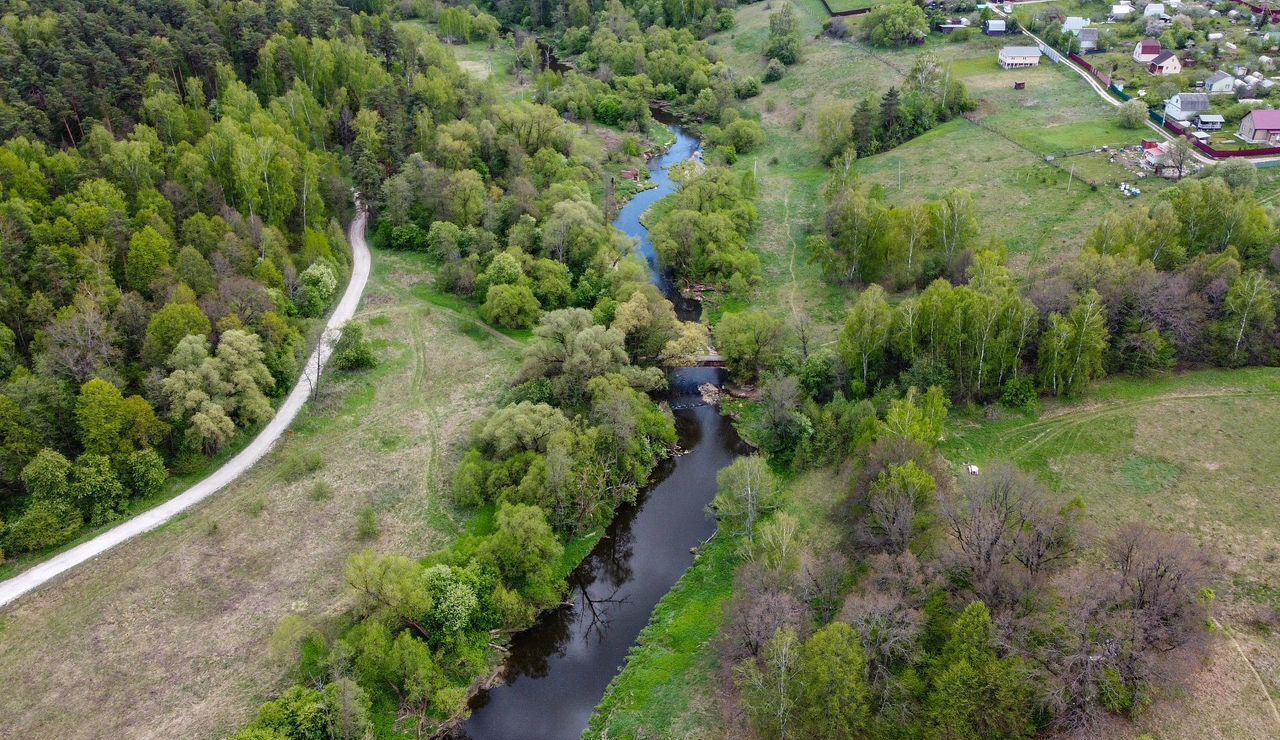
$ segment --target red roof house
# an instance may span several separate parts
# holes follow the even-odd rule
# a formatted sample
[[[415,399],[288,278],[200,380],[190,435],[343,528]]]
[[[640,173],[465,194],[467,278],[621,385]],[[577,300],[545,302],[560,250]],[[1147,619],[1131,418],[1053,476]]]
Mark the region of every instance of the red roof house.
[[[1143,39],[1137,43],[1134,49],[1133,56],[1134,61],[1140,63],[1149,63],[1162,53],[1162,48],[1159,41],[1152,39]]]
[[[1280,110],[1272,109],[1259,109],[1248,112],[1241,121],[1239,126],[1238,137],[1247,142],[1254,143],[1273,143],[1280,142]]]

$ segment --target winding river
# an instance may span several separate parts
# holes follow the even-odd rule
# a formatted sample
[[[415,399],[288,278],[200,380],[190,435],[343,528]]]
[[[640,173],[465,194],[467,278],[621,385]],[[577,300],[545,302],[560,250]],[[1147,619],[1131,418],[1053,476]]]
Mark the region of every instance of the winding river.
[[[634,505],[621,508],[603,538],[570,577],[570,604],[544,614],[535,626],[517,635],[510,645],[503,684],[479,693],[472,701],[473,714],[454,737],[484,740],[578,738],[585,728],[608,683],[622,667],[627,651],[649,619],[654,606],[693,562],[691,549],[712,535],[715,524],[704,512],[714,494],[716,473],[745,450],[730,422],[702,401],[696,387],[704,383],[722,383],[722,369],[688,368],[673,371],[666,399],[673,410],[682,454],[663,462]],[[649,162],[650,174],[657,187],[639,193],[621,209],[613,225],[636,239],[648,263],[654,283],[672,300],[683,320],[698,319],[699,305],[680,296],[666,277],[640,218],[652,204],[675,191],[668,170],[700,150],[696,140],[673,125],[677,141],[665,154]]]

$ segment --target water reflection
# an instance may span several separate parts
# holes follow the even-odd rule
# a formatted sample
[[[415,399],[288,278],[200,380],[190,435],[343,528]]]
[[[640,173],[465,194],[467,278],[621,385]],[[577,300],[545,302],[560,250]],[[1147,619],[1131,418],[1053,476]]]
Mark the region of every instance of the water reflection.
[[[473,715],[455,735],[460,738],[576,738],[584,729],[607,684],[621,667],[628,651],[657,603],[693,562],[691,550],[714,532],[714,522],[705,515],[705,507],[715,493],[715,474],[744,450],[730,422],[701,400],[697,387],[705,383],[721,384],[723,370],[711,368],[689,368],[672,373],[667,400],[674,413],[681,454],[663,462],[634,505],[622,507],[596,547],[569,578],[571,592],[568,605],[542,615],[536,625],[514,637],[506,664],[506,683],[477,695],[472,702]],[[653,271],[654,282],[669,293],[672,286],[658,268],[657,257],[638,218],[648,206],[673,190],[667,169],[697,151],[696,141],[677,130],[677,145],[650,165],[657,188],[642,192],[622,209],[614,225],[636,238]],[[697,304],[683,300],[677,311],[685,318],[697,316]]]

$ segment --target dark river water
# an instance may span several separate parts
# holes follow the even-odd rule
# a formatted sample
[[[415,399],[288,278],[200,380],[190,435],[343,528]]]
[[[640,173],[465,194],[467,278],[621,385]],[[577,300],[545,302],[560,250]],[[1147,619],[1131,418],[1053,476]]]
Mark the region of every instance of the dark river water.
[[[664,461],[634,505],[621,508],[605,535],[569,579],[572,592],[567,606],[544,614],[535,626],[514,637],[506,664],[505,684],[478,694],[472,701],[473,714],[454,737],[484,740],[579,738],[608,684],[621,668],[628,650],[648,620],[655,605],[693,562],[691,549],[713,534],[715,526],[704,510],[715,494],[717,472],[745,450],[730,422],[701,400],[697,385],[722,382],[722,369],[688,368],[672,372],[667,400],[673,410],[682,454]],[[658,187],[640,193],[622,208],[613,225],[638,240],[656,284],[674,301],[683,319],[697,319],[698,304],[679,297],[664,275],[640,217],[650,205],[674,191],[667,169],[698,151],[697,141],[674,126],[678,142],[664,155],[650,162],[651,176]]]

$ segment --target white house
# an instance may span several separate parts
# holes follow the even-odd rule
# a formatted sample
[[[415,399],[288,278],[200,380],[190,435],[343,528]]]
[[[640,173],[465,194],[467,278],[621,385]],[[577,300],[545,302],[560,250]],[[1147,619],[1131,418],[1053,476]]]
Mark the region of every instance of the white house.
[[[1099,30],[1095,28],[1085,28],[1080,30],[1077,36],[1081,52],[1087,52],[1092,51],[1098,48]]]
[[[1122,5],[1112,5],[1110,15],[1117,20],[1124,20],[1130,18],[1134,11],[1133,6],[1121,4]]]
[[[1143,17],[1159,17],[1165,14],[1165,7],[1163,3],[1149,3],[1144,9]]]
[[[1216,41],[1220,40],[1224,38],[1224,34],[1220,32],[1212,32],[1207,34],[1207,40],[1212,41]]]
[[[1078,36],[1081,30],[1089,26],[1091,20],[1081,17],[1072,16],[1066,18],[1063,23],[1062,28],[1063,32],[1068,32]]]
[[[1177,55],[1170,51],[1164,51],[1156,57],[1149,63],[1148,68],[1149,73],[1158,76],[1167,76],[1180,74],[1182,70],[1182,65],[1180,60]]]
[[[1164,109],[1166,117],[1181,121],[1186,121],[1201,113],[1207,112],[1210,108],[1210,102],[1208,93],[1184,93],[1176,93],[1166,101]]]
[[[1025,68],[1038,66],[1042,55],[1040,49],[1036,47],[1020,46],[1009,46],[1001,49],[999,53],[999,62],[1002,68],[1007,69]]]
[[[1229,94],[1234,92],[1237,80],[1230,74],[1224,71],[1217,71],[1205,80],[1205,89],[1207,93],[1214,94]]]
[[[1159,41],[1152,39],[1142,39],[1135,46],[1132,57],[1135,62],[1146,64],[1153,60],[1163,52]]]
[[[1213,114],[1203,113],[1196,116],[1195,121],[1196,126],[1203,131],[1217,131],[1222,129],[1225,123],[1224,116],[1217,114]]]

